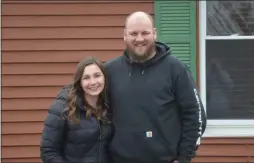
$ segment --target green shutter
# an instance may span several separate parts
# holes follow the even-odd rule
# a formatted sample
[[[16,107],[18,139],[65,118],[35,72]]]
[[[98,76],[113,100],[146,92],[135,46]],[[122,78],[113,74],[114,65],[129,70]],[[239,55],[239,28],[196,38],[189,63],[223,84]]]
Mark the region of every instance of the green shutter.
[[[157,40],[161,41],[168,44],[172,47],[172,54],[177,57],[182,61],[189,67],[192,72],[194,78],[196,81],[196,1],[168,0],[154,0],[155,11],[155,25],[157,29]]]

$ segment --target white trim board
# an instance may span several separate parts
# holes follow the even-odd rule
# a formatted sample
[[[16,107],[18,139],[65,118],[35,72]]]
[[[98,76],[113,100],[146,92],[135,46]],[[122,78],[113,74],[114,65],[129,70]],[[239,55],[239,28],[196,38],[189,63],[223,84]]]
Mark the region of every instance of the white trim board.
[[[253,40],[254,39],[254,35],[252,36],[238,36],[232,35],[230,36],[205,36],[205,39],[208,40]]]
[[[206,1],[199,1],[199,21],[199,41],[200,39],[199,46],[200,55],[199,58],[200,58],[199,63],[200,68],[198,73],[200,74],[200,94],[203,104],[206,110],[206,67],[205,63],[206,59],[206,40],[210,40],[235,39],[254,39],[254,36],[206,36]],[[203,137],[254,137],[254,119],[252,120],[209,120],[208,118],[207,123],[207,127]]]
[[[254,137],[254,126],[252,125],[247,126],[245,125],[208,125],[206,130],[202,137],[236,137]]]
[[[208,120],[207,128],[203,136],[204,137],[254,137],[254,120]]]

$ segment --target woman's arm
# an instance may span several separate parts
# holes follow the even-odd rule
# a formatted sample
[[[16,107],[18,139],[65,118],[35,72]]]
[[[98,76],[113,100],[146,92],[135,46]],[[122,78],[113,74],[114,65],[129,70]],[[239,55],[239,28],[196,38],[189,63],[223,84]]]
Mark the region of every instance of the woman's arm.
[[[61,113],[62,111],[66,106],[65,102],[61,100],[56,99],[51,105],[44,123],[44,127],[42,133],[40,145],[41,158],[44,163],[65,163],[65,161],[60,152],[61,150],[61,146],[64,142],[64,138],[66,133],[65,126],[65,120],[62,118]]]

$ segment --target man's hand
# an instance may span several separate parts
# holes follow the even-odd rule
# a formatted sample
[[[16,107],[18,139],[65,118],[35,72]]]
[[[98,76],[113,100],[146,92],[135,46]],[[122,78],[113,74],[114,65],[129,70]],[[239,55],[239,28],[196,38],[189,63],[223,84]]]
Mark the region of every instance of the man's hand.
[[[171,163],[178,163],[180,162],[176,160]]]

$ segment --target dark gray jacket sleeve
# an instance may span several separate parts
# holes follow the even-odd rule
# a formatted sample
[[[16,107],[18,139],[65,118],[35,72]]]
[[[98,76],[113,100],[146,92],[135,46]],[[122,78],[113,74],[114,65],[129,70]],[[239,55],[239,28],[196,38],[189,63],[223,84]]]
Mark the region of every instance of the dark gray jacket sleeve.
[[[180,107],[181,118],[182,124],[182,132],[181,141],[180,141],[178,154],[180,163],[189,163],[191,159],[191,158],[195,157],[195,155],[196,151],[199,146],[201,137],[205,130],[206,126],[206,115],[200,97],[196,88],[196,85],[192,77],[190,72],[187,67],[183,68],[181,72],[177,78],[175,82],[175,87],[176,99]]]
[[[44,122],[44,127],[42,133],[40,145],[40,148],[41,158],[44,163],[65,163],[64,159],[61,155],[61,147],[63,144],[66,131],[65,125],[65,121],[62,117],[62,112],[66,106],[67,92],[68,87],[64,87],[60,92],[55,100],[54,100],[49,109],[48,114]]]

